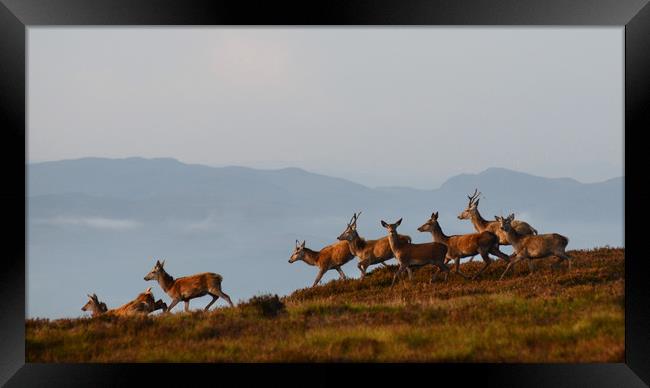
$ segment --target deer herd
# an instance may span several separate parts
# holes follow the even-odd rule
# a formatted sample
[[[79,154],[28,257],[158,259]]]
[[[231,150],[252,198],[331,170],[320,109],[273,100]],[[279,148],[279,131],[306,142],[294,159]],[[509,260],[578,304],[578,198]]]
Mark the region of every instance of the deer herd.
[[[381,220],[381,224],[388,232],[388,236],[375,240],[367,240],[359,236],[357,229],[357,221],[361,212],[353,214],[343,233],[337,238],[339,241],[316,251],[306,248],[305,243],[297,241],[288,263],[301,260],[310,265],[317,266],[319,271],[312,287],[318,284],[325,272],[335,268],[342,279],[347,278],[340,267],[356,256],[359,261],[357,265],[364,279],[368,266],[382,263],[394,257],[399,265],[391,284],[391,288],[399,275],[406,271],[412,280],[412,268],[432,264],[445,274],[445,281],[451,271],[447,264],[454,260],[454,273],[464,278],[468,278],[460,269],[460,259],[480,255],[484,262],[484,266],[470,278],[476,279],[490,266],[493,260],[489,255],[491,254],[506,261],[508,265],[500,277],[500,281],[514,264],[526,258],[531,275],[534,270],[531,260],[554,256],[559,259],[554,264],[554,269],[562,261],[567,260],[570,271],[571,261],[565,250],[569,239],[557,233],[540,234],[526,222],[514,219],[514,213],[505,218],[496,216],[494,221],[488,221],[481,216],[478,209],[480,192],[476,189],[469,199],[468,205],[457,217],[461,220],[471,220],[476,232],[462,235],[445,235],[438,221],[438,212],[433,212],[428,220],[416,230],[431,233],[433,241],[429,243],[413,244],[410,236],[398,234],[397,229],[402,222],[401,218],[392,224]],[[499,249],[501,245],[511,245],[514,252],[509,256]],[[435,281],[437,274],[434,270],[431,281]]]
[[[503,278],[513,265],[522,260],[527,260],[530,274],[535,270],[531,260],[554,256],[558,259],[553,265],[554,269],[563,261],[567,261],[570,271],[571,261],[565,250],[569,239],[557,233],[540,234],[526,222],[514,219],[514,214],[504,217],[495,216],[495,221],[484,220],[478,209],[480,192],[476,189],[469,199],[468,205],[457,217],[461,220],[471,220],[476,232],[462,235],[445,235],[438,221],[438,212],[433,212],[428,220],[416,230],[420,232],[430,232],[433,242],[413,244],[410,236],[398,234],[397,229],[401,224],[402,218],[391,224],[381,220],[381,224],[387,231],[387,236],[376,240],[368,240],[360,237],[357,231],[357,220],[361,213],[354,213],[343,232],[337,237],[338,241],[317,251],[308,248],[297,240],[288,263],[293,263],[300,260],[320,269],[312,286],[316,286],[327,271],[335,269],[343,280],[347,278],[341,267],[356,256],[358,260],[357,266],[363,279],[369,266],[379,264],[386,266],[385,261],[394,258],[398,261],[398,268],[393,276],[391,287],[405,270],[412,280],[412,269],[430,264],[445,273],[445,281],[451,271],[447,263],[454,261],[454,273],[466,279],[467,275],[460,271],[460,259],[480,255],[485,265],[470,278],[477,279],[493,262],[490,254],[502,259],[508,263],[499,280]],[[172,300],[169,306],[161,300],[155,300],[150,287],[131,301],[117,308],[108,310],[106,304],[99,301],[96,294],[88,295],[89,301],[82,307],[82,311],[90,311],[93,317],[103,315],[115,316],[146,315],[158,310],[168,312],[183,300],[187,313],[190,300],[207,295],[213,298],[203,310],[207,311],[220,296],[232,307],[231,298],[221,290],[222,275],[207,272],[174,279],[164,268],[165,261],[157,260],[152,270],[144,277],[145,281],[156,280],[161,288]],[[499,249],[501,245],[512,245],[513,253],[509,256]],[[436,281],[438,272],[434,271],[430,282]]]

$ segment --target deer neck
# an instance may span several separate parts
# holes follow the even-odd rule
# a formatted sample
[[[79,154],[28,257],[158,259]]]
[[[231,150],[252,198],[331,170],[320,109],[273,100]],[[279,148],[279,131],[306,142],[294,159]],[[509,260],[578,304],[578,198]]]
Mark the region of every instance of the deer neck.
[[[477,231],[481,232],[485,230],[488,226],[489,222],[482,217],[477,208],[476,211],[471,213],[471,221]]]
[[[389,233],[388,237],[389,243],[391,250],[395,251],[396,250],[403,246],[403,244],[398,237],[398,235],[395,231],[395,233]]]
[[[173,277],[167,273],[163,269],[159,276],[158,275],[158,280],[159,284],[163,290],[163,291],[167,292],[173,285],[175,281]]]
[[[436,221],[436,223],[432,225],[432,229],[430,233],[432,234],[433,240],[434,242],[438,242],[442,243],[447,244],[449,240],[449,236],[445,235],[442,230],[439,224]]]
[[[362,238],[360,236],[356,235],[352,240],[347,240],[350,249],[355,256],[357,256],[357,253],[361,251],[362,250],[364,246]]]
[[[319,256],[320,256],[320,252],[317,252],[307,248],[304,248],[305,253],[303,257],[303,261],[308,264],[311,265],[317,265]]]
[[[98,316],[103,314],[104,313],[100,307],[101,306],[93,305],[92,310],[93,308],[93,312],[92,315],[94,316]]]
[[[517,245],[518,246],[522,236],[517,233],[514,228],[511,228],[507,231],[505,231],[506,236],[507,240],[513,247],[513,248],[517,249]]]

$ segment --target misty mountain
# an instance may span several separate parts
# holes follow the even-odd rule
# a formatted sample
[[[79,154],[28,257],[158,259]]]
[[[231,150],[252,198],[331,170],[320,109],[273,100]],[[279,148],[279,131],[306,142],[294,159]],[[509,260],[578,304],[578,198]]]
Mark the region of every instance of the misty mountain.
[[[28,312],[30,316],[75,316],[83,303],[57,306],[65,297],[82,302],[87,291],[105,295],[109,306],[124,303],[153,283],[145,284],[142,279],[157,257],[166,257],[172,274],[179,276],[202,271],[216,271],[224,276],[224,287],[233,291],[235,299],[249,297],[258,292],[284,293],[310,284],[317,272],[303,263],[289,265],[287,261],[296,239],[307,240],[307,246],[316,249],[335,241],[354,211],[364,211],[359,220],[359,230],[362,237],[377,238],[386,235],[379,222],[382,218],[391,222],[403,217],[400,233],[409,234],[417,242],[429,241],[431,237],[416,230],[434,210],[440,212],[440,223],[447,235],[473,232],[472,223],[455,218],[467,205],[467,197],[476,187],[482,192],[479,209],[485,218],[513,212],[543,233],[558,232],[570,237],[569,249],[607,245],[623,245],[623,177],[586,185],[570,178],[546,178],[500,168],[489,168],[477,174],[463,174],[452,177],[439,187],[423,190],[401,187],[370,188],[347,180],[316,174],[297,168],[263,170],[240,167],[212,167],[182,163],[170,158],[151,159],[135,158],[118,159],[84,158],[84,159],[28,164],[28,273],[29,289]],[[343,268],[348,275],[358,277],[356,266],[352,262]],[[322,281],[336,277],[329,273]]]

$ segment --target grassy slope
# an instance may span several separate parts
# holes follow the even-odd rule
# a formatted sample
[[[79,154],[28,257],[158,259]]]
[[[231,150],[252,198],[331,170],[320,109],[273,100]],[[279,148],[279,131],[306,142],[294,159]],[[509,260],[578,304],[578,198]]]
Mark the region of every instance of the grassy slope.
[[[603,249],[569,252],[575,258],[572,271],[568,273],[565,265],[556,271],[550,268],[551,259],[538,261],[536,272],[529,278],[526,265],[522,264],[502,281],[496,280],[504,268],[504,262],[495,263],[481,281],[468,281],[450,274],[448,282],[428,283],[432,269],[425,268],[415,271],[414,282],[404,281],[389,290],[393,268],[378,268],[364,280],[333,281],[313,289],[301,289],[283,299],[288,311],[275,318],[264,317],[251,307],[220,308],[211,312],[178,313],[127,319],[26,320],[27,362],[146,362],[167,361],[184,362],[229,361],[344,361],[579,362],[624,362],[624,249]],[[463,272],[472,273],[482,266],[480,261],[460,266]]]

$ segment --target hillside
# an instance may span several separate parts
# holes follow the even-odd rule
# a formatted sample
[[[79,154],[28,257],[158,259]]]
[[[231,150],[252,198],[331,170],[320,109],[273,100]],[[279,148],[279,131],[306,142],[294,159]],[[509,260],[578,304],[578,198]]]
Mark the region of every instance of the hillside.
[[[180,305],[174,313],[127,319],[96,318],[50,320],[29,318],[26,322],[26,362],[108,362],[347,361],[514,362],[624,362],[624,249],[600,248],[592,250],[568,251],[574,259],[572,272],[564,267],[554,270],[550,268],[550,259],[538,261],[535,273],[528,277],[526,265],[522,265],[501,281],[496,280],[505,267],[503,262],[494,263],[481,281],[470,281],[451,275],[448,280],[429,284],[432,268],[416,270],[413,281],[404,280],[389,290],[393,267],[376,269],[364,280],[334,280],[315,288],[298,290],[280,299],[287,308],[283,311],[265,303],[271,313],[281,311],[276,317],[256,307],[255,301],[207,312],[182,313]],[[483,264],[475,262],[461,265],[462,272],[473,273]]]
[[[434,210],[439,212],[441,225],[446,234],[470,233],[474,230],[470,222],[456,218],[467,204],[467,195],[477,187],[481,190],[480,211],[487,218],[511,212],[530,223],[542,233],[557,232],[570,238],[568,249],[583,249],[601,245],[623,246],[623,186],[621,177],[600,183],[586,184],[570,179],[546,178],[500,168],[490,168],[475,174],[464,174],[452,177],[440,187],[423,190],[408,188],[371,188],[343,179],[321,175],[296,168],[264,170],[241,167],[214,167],[183,163],[170,158],[131,158],[120,159],[86,158],[28,165],[28,210],[27,215],[28,253],[28,317],[72,318],[80,314],[77,304],[87,292],[95,292],[112,305],[123,303],[144,287],[142,278],[155,262],[154,257],[165,257],[174,277],[212,270],[224,276],[224,286],[233,297],[243,299],[261,292],[284,294],[311,284],[316,271],[302,263],[286,264],[295,239],[306,240],[308,248],[318,249],[335,241],[354,211],[362,211],[358,229],[362,237],[373,239],[386,236],[379,220],[404,219],[400,232],[411,236],[415,242],[430,241],[431,236],[416,231]],[[359,273],[353,262],[342,267],[347,276],[358,277]],[[323,280],[333,279],[328,273]]]

